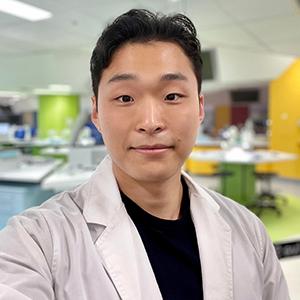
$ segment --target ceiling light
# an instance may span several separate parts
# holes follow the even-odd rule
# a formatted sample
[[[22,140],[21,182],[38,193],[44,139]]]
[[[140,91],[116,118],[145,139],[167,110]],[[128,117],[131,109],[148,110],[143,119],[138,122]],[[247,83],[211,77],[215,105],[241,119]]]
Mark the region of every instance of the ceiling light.
[[[56,84],[50,84],[49,83],[48,88],[37,88],[33,89],[33,94],[38,95],[70,95],[72,92],[72,88],[70,85]]]
[[[24,96],[24,94],[17,91],[12,91],[0,90],[0,98],[4,97],[3,98],[19,97]]]
[[[0,3],[0,11],[6,13],[31,21],[38,21],[50,18],[53,17],[51,13],[47,11],[28,4],[15,0],[1,0]]]
[[[59,92],[63,92],[70,93],[72,90],[71,86],[66,84],[49,84],[48,87],[50,90]]]

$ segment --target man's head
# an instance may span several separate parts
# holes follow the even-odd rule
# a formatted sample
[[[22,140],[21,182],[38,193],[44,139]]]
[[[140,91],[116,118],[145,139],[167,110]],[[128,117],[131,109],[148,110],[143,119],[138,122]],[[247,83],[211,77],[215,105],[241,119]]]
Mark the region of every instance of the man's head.
[[[113,162],[113,169],[118,181],[130,180],[142,182],[161,182],[175,176],[179,180],[182,165],[189,154],[195,142],[199,126],[204,116],[203,105],[203,98],[200,94],[201,84],[201,66],[200,47],[193,24],[185,16],[177,15],[172,17],[158,16],[143,10],[133,10],[116,19],[112,24],[105,29],[94,50],[91,61],[91,66],[93,85],[94,90],[92,120],[102,135]]]
[[[93,51],[90,64],[90,68],[92,80],[92,84],[94,95],[97,100],[98,94],[98,86],[101,79],[103,70],[109,66],[115,51],[127,43],[144,43],[148,41],[159,41],[172,42],[178,44],[182,49],[191,62],[198,84],[198,94],[201,90],[202,76],[202,69],[201,46],[196,34],[196,30],[192,22],[186,16],[179,14],[169,16],[157,14],[144,10],[133,9],[115,19],[113,23],[107,26],[98,40],[96,46]]]

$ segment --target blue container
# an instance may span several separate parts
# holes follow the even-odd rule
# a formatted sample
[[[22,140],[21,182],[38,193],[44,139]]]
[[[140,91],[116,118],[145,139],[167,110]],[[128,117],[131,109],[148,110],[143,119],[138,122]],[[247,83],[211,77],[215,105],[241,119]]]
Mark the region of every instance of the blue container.
[[[15,132],[15,138],[18,139],[22,139],[20,140],[24,139],[25,135],[25,129],[23,128],[18,128]]]

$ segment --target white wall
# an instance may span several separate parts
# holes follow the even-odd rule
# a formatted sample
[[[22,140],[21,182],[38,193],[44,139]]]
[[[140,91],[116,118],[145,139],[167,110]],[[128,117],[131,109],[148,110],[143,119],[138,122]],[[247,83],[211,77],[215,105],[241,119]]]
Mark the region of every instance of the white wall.
[[[219,48],[217,52],[218,57],[219,75],[219,80],[222,82],[249,82],[258,80],[261,81],[266,81],[271,80],[277,77],[294,61],[295,57],[271,53],[264,53],[249,51],[244,51],[239,49],[229,48]]]
[[[75,92],[86,93],[90,93],[89,64],[90,52],[76,51],[73,50],[69,52],[54,52],[52,53],[34,54],[18,57],[19,56],[0,58],[0,90],[13,90],[30,91],[35,88],[47,88],[49,84],[70,84]]]

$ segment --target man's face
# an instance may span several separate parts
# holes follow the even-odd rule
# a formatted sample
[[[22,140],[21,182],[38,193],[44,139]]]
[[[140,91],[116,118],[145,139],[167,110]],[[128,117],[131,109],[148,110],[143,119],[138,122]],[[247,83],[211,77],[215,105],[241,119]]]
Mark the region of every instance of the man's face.
[[[193,147],[199,126],[204,116],[203,105],[203,96],[198,95],[197,81],[190,61],[181,48],[176,43],[152,41],[145,43],[130,43],[126,44],[116,51],[108,68],[104,70],[99,84],[98,95],[98,111],[96,107],[96,101],[93,97],[93,105],[92,120],[102,135],[113,162],[113,169],[117,179],[121,177],[141,182],[161,182],[175,176],[180,176],[181,167]]]

